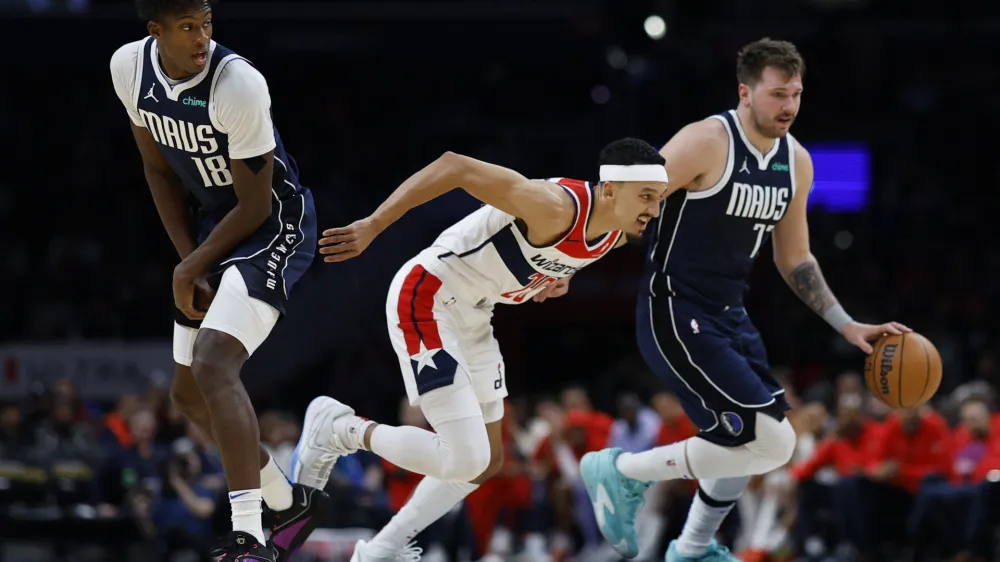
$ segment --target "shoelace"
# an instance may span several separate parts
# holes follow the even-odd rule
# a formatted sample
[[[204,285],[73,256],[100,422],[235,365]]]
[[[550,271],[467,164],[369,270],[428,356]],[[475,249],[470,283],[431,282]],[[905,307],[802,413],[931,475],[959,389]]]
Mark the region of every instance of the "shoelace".
[[[341,441],[339,437],[335,435],[332,438],[334,446],[335,447],[325,446],[318,448],[324,453],[319,456],[319,462],[311,470],[313,476],[321,481],[327,481],[337,460],[343,453],[334,448],[339,445],[343,449]]]
[[[319,463],[315,466],[311,472],[316,479],[324,482],[328,480],[335,464],[340,455],[336,453],[323,453],[319,458]]]
[[[397,558],[398,562],[420,562],[423,550],[421,547],[415,546],[416,542],[411,542],[397,554]]]

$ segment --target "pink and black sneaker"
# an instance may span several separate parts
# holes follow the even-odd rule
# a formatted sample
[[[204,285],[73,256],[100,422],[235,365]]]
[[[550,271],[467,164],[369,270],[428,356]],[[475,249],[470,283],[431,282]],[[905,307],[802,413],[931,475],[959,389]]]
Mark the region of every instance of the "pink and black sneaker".
[[[242,531],[233,531],[222,540],[221,544],[210,552],[210,556],[218,562],[276,562],[276,551],[250,534]]]
[[[292,496],[293,502],[291,507],[283,511],[274,511],[270,514],[272,519],[270,541],[277,553],[276,562],[288,562],[290,555],[303,544],[315,528],[329,508],[330,502],[329,496],[321,490],[300,484],[293,484]]]

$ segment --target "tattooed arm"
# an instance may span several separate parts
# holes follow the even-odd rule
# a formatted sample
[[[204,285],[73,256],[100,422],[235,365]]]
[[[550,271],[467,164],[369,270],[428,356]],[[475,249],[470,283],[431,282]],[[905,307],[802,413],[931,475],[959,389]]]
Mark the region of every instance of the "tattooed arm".
[[[837,300],[828,287],[818,264],[810,249],[808,224],[806,214],[806,206],[813,179],[812,161],[807,151],[795,142],[795,174],[796,192],[789,206],[787,213],[775,227],[773,243],[775,264],[793,292],[815,312],[822,316],[829,308],[838,304]]]
[[[773,242],[775,263],[780,273],[794,293],[812,310],[852,343],[868,354],[873,350],[866,340],[874,339],[884,333],[899,333],[910,329],[896,323],[873,325],[858,323],[849,316],[833,294],[826,282],[816,259],[811,252],[806,211],[808,195],[812,187],[814,173],[811,158],[803,147],[792,141],[795,147],[795,172],[796,192],[785,216],[775,227]]]

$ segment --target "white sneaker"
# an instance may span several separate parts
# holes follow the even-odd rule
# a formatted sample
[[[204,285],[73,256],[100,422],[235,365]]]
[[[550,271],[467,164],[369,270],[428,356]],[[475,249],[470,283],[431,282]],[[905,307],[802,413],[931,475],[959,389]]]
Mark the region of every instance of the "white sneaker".
[[[314,399],[310,404],[305,415],[301,436],[293,453],[290,470],[292,482],[323,490],[326,485],[332,470],[338,458],[357,451],[357,438],[353,444],[347,443],[337,435],[333,426],[336,420],[347,417],[356,417],[352,408],[330,397],[321,396]]]
[[[387,558],[377,558],[366,553],[369,545],[366,541],[360,540],[356,543],[354,554],[349,562],[418,562],[421,560],[422,548],[414,546],[416,543],[411,543],[399,551],[394,556]]]

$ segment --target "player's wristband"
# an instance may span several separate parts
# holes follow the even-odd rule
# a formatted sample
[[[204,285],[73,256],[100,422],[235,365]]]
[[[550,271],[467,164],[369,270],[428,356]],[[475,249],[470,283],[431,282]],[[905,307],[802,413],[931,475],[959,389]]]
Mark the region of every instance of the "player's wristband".
[[[842,333],[843,328],[853,320],[846,312],[843,307],[843,306],[838,303],[832,306],[825,311],[822,316],[825,321],[835,329],[838,333]]]

